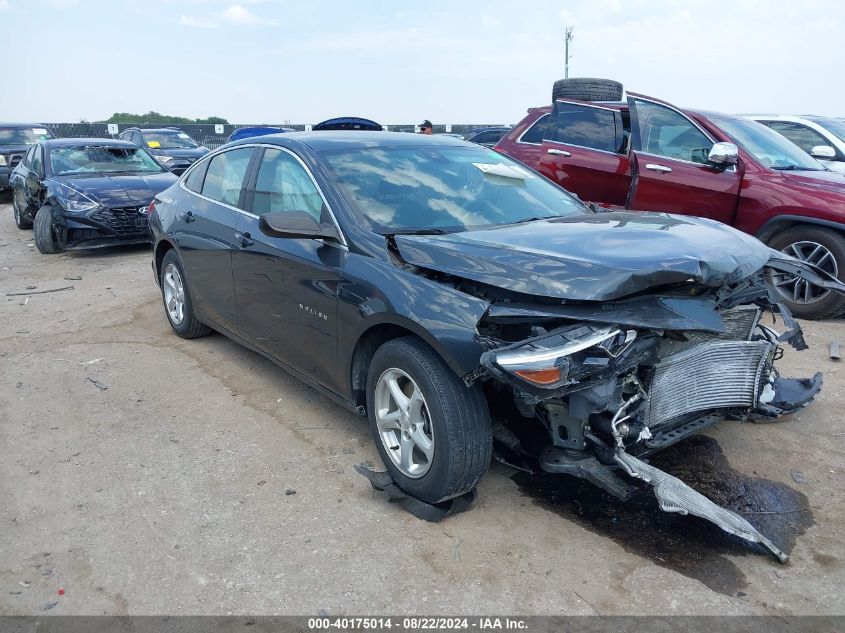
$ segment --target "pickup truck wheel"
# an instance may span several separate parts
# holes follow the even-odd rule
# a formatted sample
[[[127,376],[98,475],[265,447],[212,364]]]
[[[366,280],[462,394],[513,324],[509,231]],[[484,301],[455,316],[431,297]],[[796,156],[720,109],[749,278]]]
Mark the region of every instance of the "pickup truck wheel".
[[[12,189],[12,201],[14,218],[17,228],[21,230],[33,229],[33,223],[29,220],[24,218],[18,199],[19,198],[17,190]]]
[[[773,237],[768,246],[816,266],[845,282],[845,236],[835,231],[820,227],[801,225],[789,228]],[[783,301],[797,317],[812,319],[821,319],[835,316],[845,310],[845,296],[835,292],[814,286],[794,276],[787,274],[774,274],[772,281]]]
[[[56,233],[53,227],[53,210],[51,205],[44,205],[37,211],[34,221],[34,239],[37,249],[43,254],[54,254],[59,252],[63,249],[57,238]]]
[[[596,78],[568,78],[553,82],[552,101],[559,99],[571,99],[585,101],[621,101],[623,94],[623,87],[621,83],[613,80]]]
[[[409,494],[428,503],[436,503],[464,494],[476,486],[489,466],[492,449],[492,430],[486,401],[479,386],[467,387],[429,346],[414,336],[390,340],[377,350],[370,365],[367,381],[367,405],[370,430],[382,460],[396,483]]]
[[[161,266],[161,275],[160,284],[165,311],[172,328],[177,335],[183,338],[189,339],[201,337],[209,334],[212,330],[197,319],[193,309],[190,292],[186,280],[183,268],[175,251],[171,249],[165,254]]]

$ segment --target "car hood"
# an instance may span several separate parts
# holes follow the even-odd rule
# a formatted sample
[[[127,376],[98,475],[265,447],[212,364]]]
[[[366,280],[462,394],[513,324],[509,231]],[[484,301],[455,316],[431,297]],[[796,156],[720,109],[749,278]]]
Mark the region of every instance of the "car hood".
[[[833,191],[845,195],[845,175],[839,172],[833,171],[797,171],[781,171],[784,178],[794,183],[827,191]]]
[[[27,152],[31,147],[30,145],[22,144],[20,145],[0,145],[0,154],[22,154]]]
[[[668,284],[692,281],[714,286],[735,282],[760,270],[771,257],[772,250],[756,239],[721,223],[706,219],[655,213],[620,213],[589,214],[437,236],[396,235],[395,241],[402,258],[411,264],[524,294],[561,299],[607,301]]]
[[[154,196],[177,181],[177,177],[168,171],[163,173],[139,175],[135,174],[100,176],[66,176],[53,178],[53,180],[65,186],[76,190],[107,207],[133,206],[137,204],[148,204]],[[57,191],[61,196],[61,188]]]
[[[167,156],[177,158],[198,158],[210,152],[206,147],[199,147],[197,148],[175,149],[162,149],[152,150],[149,152],[155,156]]]

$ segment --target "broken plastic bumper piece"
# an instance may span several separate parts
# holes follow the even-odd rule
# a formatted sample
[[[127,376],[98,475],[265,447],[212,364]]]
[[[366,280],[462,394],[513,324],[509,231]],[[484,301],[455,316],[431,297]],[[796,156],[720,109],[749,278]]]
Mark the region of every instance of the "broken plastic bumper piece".
[[[629,476],[640,479],[652,486],[660,507],[663,511],[694,515],[712,522],[723,530],[750,542],[762,544],[780,563],[788,562],[788,555],[781,550],[770,540],[762,534],[741,516],[716,504],[675,477],[652,466],[623,451],[617,450],[615,460]]]

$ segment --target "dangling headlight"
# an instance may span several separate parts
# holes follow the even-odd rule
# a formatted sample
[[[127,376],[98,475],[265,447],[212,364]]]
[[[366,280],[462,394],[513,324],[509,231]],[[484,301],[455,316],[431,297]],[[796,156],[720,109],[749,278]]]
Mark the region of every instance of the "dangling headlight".
[[[545,337],[499,351],[490,352],[490,361],[501,370],[514,375],[536,387],[554,388],[599,371],[636,339],[636,331],[610,327],[576,326]]]
[[[88,212],[100,206],[98,202],[81,192],[71,187],[65,185],[61,190],[59,201],[62,207],[67,213],[74,214],[79,214]]]

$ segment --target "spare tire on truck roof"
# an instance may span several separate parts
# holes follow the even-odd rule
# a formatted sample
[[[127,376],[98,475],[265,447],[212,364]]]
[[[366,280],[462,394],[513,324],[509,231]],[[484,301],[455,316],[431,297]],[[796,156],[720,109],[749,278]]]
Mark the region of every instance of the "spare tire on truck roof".
[[[572,99],[586,101],[621,101],[623,94],[623,87],[621,83],[613,80],[597,78],[569,78],[559,80],[553,83],[552,98],[553,102],[558,99]]]

